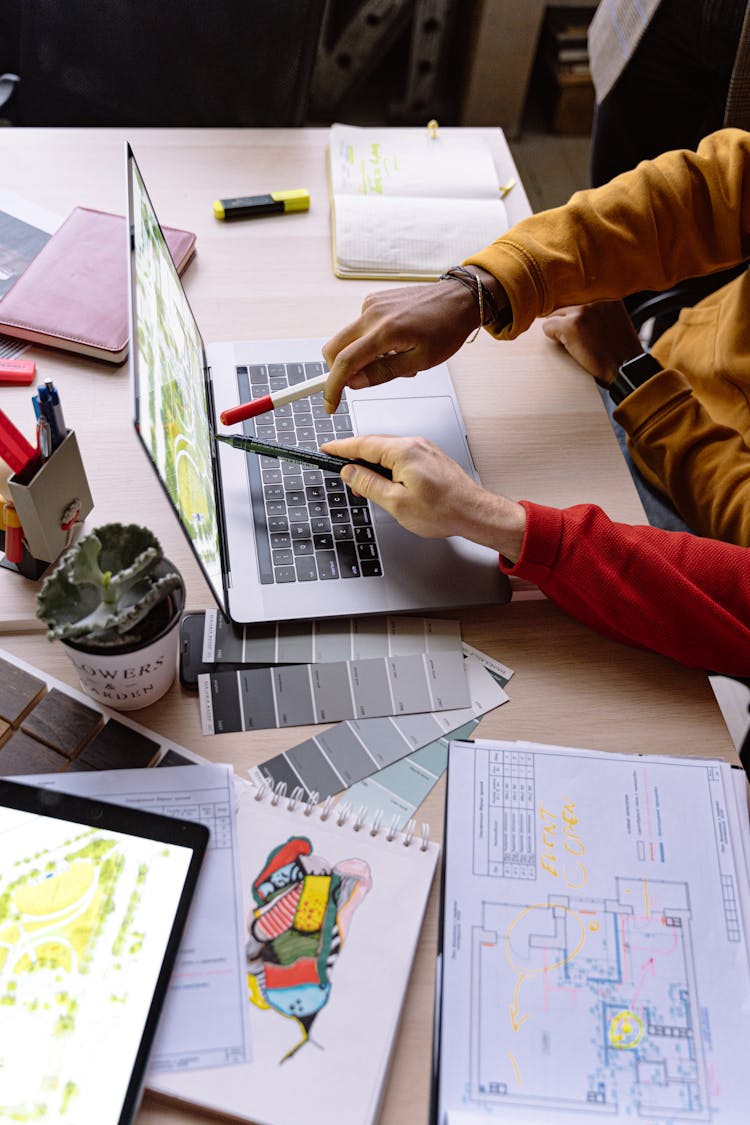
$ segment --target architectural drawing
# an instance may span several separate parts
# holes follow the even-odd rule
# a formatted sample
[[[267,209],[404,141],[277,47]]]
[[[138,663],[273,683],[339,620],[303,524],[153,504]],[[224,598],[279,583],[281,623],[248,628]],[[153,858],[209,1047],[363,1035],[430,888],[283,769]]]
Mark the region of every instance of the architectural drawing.
[[[700,1005],[694,963],[687,884],[618,878],[612,900],[550,895],[548,901],[519,909],[518,904],[483,902],[481,926],[472,927],[472,995],[474,1040],[471,1055],[472,1100],[564,1108],[577,1114],[612,1115],[625,1103],[636,1106],[640,1115],[678,1116],[685,1121],[710,1121],[709,1075],[704,1052],[704,1037],[711,1034]],[[482,1047],[500,1042],[509,1045],[505,1057]]]

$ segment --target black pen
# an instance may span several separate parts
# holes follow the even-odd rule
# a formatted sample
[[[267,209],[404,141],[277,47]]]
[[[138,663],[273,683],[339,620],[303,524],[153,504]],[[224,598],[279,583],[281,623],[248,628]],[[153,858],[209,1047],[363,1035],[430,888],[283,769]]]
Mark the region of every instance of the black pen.
[[[344,467],[349,464],[359,464],[390,480],[392,476],[391,471],[382,465],[361,460],[340,458],[320,451],[310,451],[296,447],[289,447],[279,443],[236,435],[214,434],[215,440],[227,444],[236,449],[310,465],[339,475]]]

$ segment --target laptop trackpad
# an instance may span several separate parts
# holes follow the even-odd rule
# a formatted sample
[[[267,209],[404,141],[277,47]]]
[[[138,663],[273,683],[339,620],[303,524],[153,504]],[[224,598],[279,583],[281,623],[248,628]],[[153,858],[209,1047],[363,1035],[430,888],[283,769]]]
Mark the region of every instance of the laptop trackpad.
[[[361,400],[352,399],[350,407],[358,434],[387,434],[401,436],[424,436],[437,445],[474,477],[476,472],[470,456],[464,433],[452,401],[448,396]]]
[[[349,401],[357,434],[386,434],[400,436],[423,436],[429,439],[463,467],[473,477],[477,476],[469,451],[465,436],[452,400],[447,396],[418,397],[410,398],[405,396],[391,399],[355,399],[353,395]],[[373,511],[378,522],[393,518],[373,504]]]

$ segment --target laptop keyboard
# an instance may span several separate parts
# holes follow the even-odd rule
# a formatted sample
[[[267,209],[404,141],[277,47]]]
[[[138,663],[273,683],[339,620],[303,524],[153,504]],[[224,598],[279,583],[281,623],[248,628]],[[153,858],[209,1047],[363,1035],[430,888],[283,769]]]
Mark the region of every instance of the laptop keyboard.
[[[369,502],[353,494],[337,474],[253,453],[246,455],[258,558],[260,582],[264,584],[374,577],[381,577],[383,572]],[[321,392],[307,398],[300,399],[243,423],[243,433],[248,436],[316,451],[323,442],[353,435],[351,421],[345,400],[334,415],[326,414]],[[326,370],[321,362],[240,366],[236,367],[240,401],[249,401],[313,378]]]

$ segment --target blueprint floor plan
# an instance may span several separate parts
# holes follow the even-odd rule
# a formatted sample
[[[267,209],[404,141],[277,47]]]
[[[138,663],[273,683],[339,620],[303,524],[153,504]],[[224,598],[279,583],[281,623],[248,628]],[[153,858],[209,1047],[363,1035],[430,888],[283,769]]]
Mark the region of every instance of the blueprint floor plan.
[[[656,1123],[747,1122],[750,1081],[743,1058],[750,994],[746,917],[748,903],[747,808],[741,816],[734,770],[719,762],[608,754],[526,744],[452,743],[449,772],[439,1099],[441,1125],[462,1122],[470,1110],[514,1123],[613,1120]]]

